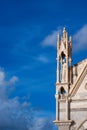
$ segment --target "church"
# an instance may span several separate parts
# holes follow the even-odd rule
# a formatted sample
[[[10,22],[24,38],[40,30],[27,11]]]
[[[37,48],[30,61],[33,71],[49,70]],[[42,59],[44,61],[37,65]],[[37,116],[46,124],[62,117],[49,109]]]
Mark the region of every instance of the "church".
[[[61,38],[59,33],[58,35],[57,46],[57,63],[56,80],[56,92],[55,96],[56,102],[56,118],[54,122],[58,127],[58,130],[87,130],[87,59],[85,59],[76,64],[73,65],[72,62],[72,36],[68,37],[68,33],[66,30],[66,28],[63,29],[62,37]]]

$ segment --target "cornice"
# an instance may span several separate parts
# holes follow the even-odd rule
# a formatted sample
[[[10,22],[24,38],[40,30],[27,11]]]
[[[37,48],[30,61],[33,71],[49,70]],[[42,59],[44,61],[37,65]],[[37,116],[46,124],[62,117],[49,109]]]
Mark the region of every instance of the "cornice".
[[[63,125],[61,126],[72,125],[70,124],[74,121],[70,120],[60,120],[62,121],[58,120],[54,120],[56,121],[52,121],[57,125]]]
[[[75,112],[78,111],[76,112],[81,111],[87,111],[87,108],[70,108],[70,112]],[[66,112],[66,109],[62,109],[61,107],[60,112]]]

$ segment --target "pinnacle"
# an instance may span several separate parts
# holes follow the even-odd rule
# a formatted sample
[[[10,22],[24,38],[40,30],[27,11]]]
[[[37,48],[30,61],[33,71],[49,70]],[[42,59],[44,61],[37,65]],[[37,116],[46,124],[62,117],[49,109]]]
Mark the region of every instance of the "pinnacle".
[[[66,32],[66,28],[64,26],[63,31],[64,32]]]

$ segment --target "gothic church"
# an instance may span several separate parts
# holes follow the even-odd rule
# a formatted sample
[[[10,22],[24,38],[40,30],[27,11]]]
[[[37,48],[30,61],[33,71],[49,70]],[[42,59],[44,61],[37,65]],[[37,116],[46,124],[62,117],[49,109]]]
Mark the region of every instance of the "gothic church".
[[[74,65],[72,65],[72,39],[71,35],[68,39],[68,34],[65,28],[63,30],[63,34],[61,38],[60,39],[60,35],[58,33],[57,50],[57,70],[56,87],[56,92],[55,96],[56,100],[56,119],[54,122],[57,126],[58,124],[58,130],[87,130],[87,59],[84,60]]]

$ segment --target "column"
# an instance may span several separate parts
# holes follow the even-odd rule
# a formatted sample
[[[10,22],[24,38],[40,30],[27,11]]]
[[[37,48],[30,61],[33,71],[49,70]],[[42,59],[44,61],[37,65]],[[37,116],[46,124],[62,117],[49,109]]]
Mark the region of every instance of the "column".
[[[68,84],[68,56],[66,54],[66,81]]]
[[[59,103],[58,98],[58,94],[55,95],[56,99],[56,120],[59,120]]]
[[[57,82],[59,82],[59,58],[57,56]]]
[[[70,61],[70,83],[72,83],[72,60],[70,59],[69,63]]]
[[[68,100],[68,96],[66,96],[66,120],[69,120],[69,107]]]

